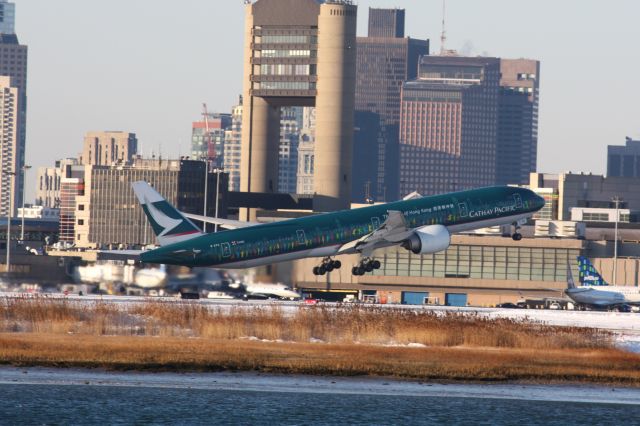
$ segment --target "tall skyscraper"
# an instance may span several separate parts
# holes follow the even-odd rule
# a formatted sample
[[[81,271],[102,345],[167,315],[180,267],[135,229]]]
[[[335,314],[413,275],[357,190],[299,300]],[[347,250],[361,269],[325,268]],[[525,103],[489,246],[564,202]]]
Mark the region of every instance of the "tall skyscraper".
[[[0,192],[2,200],[1,214],[6,215],[8,211],[8,197],[12,197],[12,202],[15,214],[16,206],[21,204],[24,184],[24,178],[23,167],[25,163],[27,88],[27,46],[19,44],[18,38],[14,31],[15,25],[15,5],[5,0],[0,0],[0,76],[5,76],[11,78],[2,82],[4,108],[15,108],[12,118],[5,115],[2,120],[10,119],[11,123],[7,123],[15,134],[12,140],[8,139],[6,133],[2,134],[2,166],[4,171],[16,173],[14,179],[8,179],[6,174],[0,180]],[[13,105],[6,104],[7,97],[15,97]],[[9,183],[13,180],[13,186]],[[18,90],[13,92],[13,88]]]
[[[12,214],[16,211],[17,197],[17,179],[20,172],[19,154],[20,150],[19,141],[19,107],[20,100],[18,88],[12,84],[12,78],[7,76],[0,76],[0,140],[1,144],[0,159],[0,164],[2,173],[0,177],[0,215],[5,216],[9,215],[10,205]]]
[[[624,145],[620,146],[616,145],[608,145],[607,171],[607,177],[640,177],[640,140],[634,140],[631,138],[627,137]]]
[[[211,167],[222,168],[224,164],[224,154],[225,134],[227,130],[231,128],[232,122],[232,118],[231,114],[217,113],[209,113],[206,121],[203,119],[192,124],[191,159],[208,159],[213,163]],[[209,130],[207,135],[207,127]]]
[[[404,38],[405,26],[405,9],[385,9],[369,8],[368,33],[368,37],[395,38]]]
[[[403,82],[417,78],[418,58],[429,53],[429,41],[404,37],[404,10],[394,9],[369,9],[369,30],[368,37],[357,37],[356,112],[354,158],[371,157],[372,164],[367,164],[361,161],[354,161],[352,199],[356,201],[365,201],[365,186],[374,200],[381,201],[398,199],[398,140],[401,91]],[[376,119],[371,113],[378,115],[377,123],[373,123]],[[372,128],[376,130],[376,134],[372,134]]]
[[[0,33],[5,34],[15,34],[15,4],[10,3],[6,0],[0,0]]]
[[[105,131],[103,132],[89,132],[85,134],[83,151],[80,157],[81,164],[86,165],[101,165],[128,164],[132,162],[134,157],[137,153],[137,139],[135,134],[121,131]]]
[[[316,135],[319,142],[315,147],[315,189],[314,210],[329,211],[348,207],[350,203],[353,129],[357,7],[347,0],[333,0],[322,2],[314,0],[260,0],[246,5],[244,66],[244,108],[242,142],[241,190],[245,192],[275,193],[278,188],[278,162],[281,106],[316,106]],[[242,219],[254,219],[255,211],[241,211]]]
[[[400,129],[400,186],[401,196],[417,190],[424,195],[428,195],[461,189],[496,184],[496,165],[500,70],[500,60],[495,58],[436,56],[424,56],[420,62],[418,79],[403,84]]]
[[[524,59],[500,59],[501,80],[500,78],[499,112],[496,184],[528,184],[530,172],[536,172],[537,160],[539,87],[540,81],[540,61]]]
[[[528,184],[530,173],[536,170],[540,63],[536,60],[448,56],[425,56],[421,60],[417,79],[404,84],[400,138],[400,182],[402,195],[417,190],[425,194],[430,194],[487,185],[504,184]]]
[[[295,193],[297,184],[298,147],[300,138],[300,124],[298,120],[299,107],[284,107],[281,112],[281,135],[279,151],[279,163],[278,192],[283,193]]]
[[[224,167],[225,172],[229,173],[229,191],[240,191],[240,178],[241,156],[241,137],[242,129],[243,101],[242,96],[240,96],[238,105],[232,107],[232,121],[231,128],[225,131],[224,158]]]
[[[298,145],[298,164],[296,192],[299,194],[305,194],[309,195],[314,193],[314,181],[315,143],[316,111],[314,107],[304,107],[303,110],[300,134],[300,141]]]

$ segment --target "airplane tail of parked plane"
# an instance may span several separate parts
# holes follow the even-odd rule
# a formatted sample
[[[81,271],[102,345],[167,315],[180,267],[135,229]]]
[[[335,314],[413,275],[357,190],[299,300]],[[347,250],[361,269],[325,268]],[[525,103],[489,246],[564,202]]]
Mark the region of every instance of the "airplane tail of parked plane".
[[[571,268],[571,267],[568,262],[567,265],[567,288],[570,289],[574,289],[577,287],[576,286]]]
[[[588,258],[579,255],[577,259],[579,268],[579,278],[581,285],[586,286],[607,286],[609,285],[602,277],[596,269],[591,263]]]
[[[157,192],[145,181],[133,182],[132,187],[140,203],[142,208],[150,223],[156,236],[158,243],[163,246],[192,239],[199,236],[203,235],[200,229],[196,226]]]

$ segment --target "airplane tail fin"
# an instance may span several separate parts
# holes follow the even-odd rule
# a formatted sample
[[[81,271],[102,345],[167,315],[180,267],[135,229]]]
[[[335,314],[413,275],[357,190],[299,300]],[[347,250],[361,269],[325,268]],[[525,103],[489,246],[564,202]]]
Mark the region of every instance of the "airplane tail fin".
[[[140,203],[142,208],[150,223],[156,236],[158,243],[163,246],[191,239],[203,235],[200,229],[196,226],[165,199],[145,181],[139,181],[132,184],[133,190]]]
[[[569,263],[567,263],[567,287],[568,289],[572,289],[576,288],[575,282],[574,279],[571,268]]]
[[[607,286],[609,285],[602,277],[595,267],[591,263],[588,258],[579,255],[577,259],[579,268],[579,278],[581,285],[592,286]]]

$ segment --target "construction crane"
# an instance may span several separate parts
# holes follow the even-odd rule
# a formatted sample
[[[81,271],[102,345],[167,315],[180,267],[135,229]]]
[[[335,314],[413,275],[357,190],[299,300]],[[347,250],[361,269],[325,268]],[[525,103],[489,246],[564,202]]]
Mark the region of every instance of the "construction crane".
[[[211,136],[209,124],[209,115],[207,105],[206,103],[203,103],[203,119],[205,126],[205,132],[203,138],[203,142],[205,142],[207,149],[206,160],[210,163],[215,162],[216,154],[216,149],[215,144]]]

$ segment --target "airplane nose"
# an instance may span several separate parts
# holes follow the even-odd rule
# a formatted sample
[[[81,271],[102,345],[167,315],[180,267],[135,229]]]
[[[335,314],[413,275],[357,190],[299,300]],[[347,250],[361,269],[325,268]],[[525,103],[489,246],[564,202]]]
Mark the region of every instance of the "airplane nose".
[[[535,197],[535,204],[538,209],[542,209],[545,206],[546,202],[544,198],[536,194]]]

